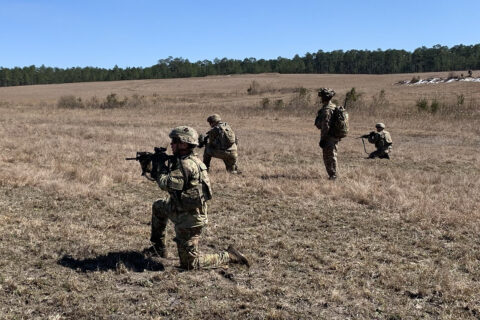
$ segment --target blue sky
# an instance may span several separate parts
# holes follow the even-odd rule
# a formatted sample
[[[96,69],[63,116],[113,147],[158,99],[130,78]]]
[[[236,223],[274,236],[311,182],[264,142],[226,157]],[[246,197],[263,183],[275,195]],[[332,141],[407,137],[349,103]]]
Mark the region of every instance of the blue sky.
[[[89,66],[110,68],[116,65],[123,67],[148,67],[169,56],[182,57],[194,62],[199,60],[219,58],[242,59],[249,57],[271,59],[279,57],[291,58],[296,54],[302,56],[308,52],[356,49],[360,50],[393,49],[403,49],[410,51],[422,46],[431,47],[438,44],[450,47],[459,44],[471,45],[480,43],[480,1],[476,0],[412,0],[392,1],[388,0],[284,1],[263,1],[259,0],[225,1],[95,0],[70,1],[66,0],[0,0],[0,67],[42,65],[65,68],[78,66],[82,67]]]

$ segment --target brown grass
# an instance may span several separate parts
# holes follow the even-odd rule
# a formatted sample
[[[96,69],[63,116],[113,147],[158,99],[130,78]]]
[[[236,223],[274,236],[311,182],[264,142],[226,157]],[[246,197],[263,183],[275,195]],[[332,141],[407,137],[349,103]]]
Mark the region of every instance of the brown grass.
[[[228,319],[232,318],[271,319],[474,319],[480,317],[480,214],[479,210],[480,188],[480,83],[457,83],[417,86],[392,85],[401,80],[410,79],[415,75],[288,75],[266,74],[254,76],[236,76],[187,79],[130,81],[0,88],[1,135],[0,174],[0,319],[69,319],[76,318],[127,319]],[[232,125],[240,139],[240,176],[227,175],[219,161],[214,160],[211,174],[215,195],[210,207],[210,224],[201,241],[202,251],[215,251],[233,243],[251,258],[254,267],[179,272],[174,243],[169,241],[172,259],[145,259],[139,252],[148,245],[151,202],[164,194],[153,184],[141,178],[137,164],[123,160],[137,151],[168,145],[168,129],[178,125],[192,125],[202,133],[208,129],[205,118],[215,111]],[[351,110],[351,134],[341,142],[339,152],[340,180],[328,182],[318,146],[319,132],[312,124],[316,112],[315,89],[325,86],[335,88],[339,102],[352,87],[362,94],[363,104]],[[395,142],[392,161],[366,160],[361,141],[352,138],[371,131],[379,120],[385,123]],[[59,97],[72,95],[88,102],[94,97],[101,102],[110,94],[136,102],[114,109],[89,108],[73,109],[57,108]],[[469,108],[452,107],[441,115],[418,111],[415,102],[420,98],[435,99],[451,107],[462,93]],[[288,104],[297,97],[298,88],[309,89],[311,105]],[[262,98],[285,101],[285,108],[261,108]],[[246,93],[253,80],[268,91],[253,95]],[[382,89],[389,104],[371,105]],[[420,74],[421,78],[446,74]]]

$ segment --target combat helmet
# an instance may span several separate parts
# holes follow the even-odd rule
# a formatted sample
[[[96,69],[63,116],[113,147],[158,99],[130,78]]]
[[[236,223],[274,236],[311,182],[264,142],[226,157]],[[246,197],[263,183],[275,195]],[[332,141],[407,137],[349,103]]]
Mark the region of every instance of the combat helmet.
[[[380,129],[385,129],[385,125],[382,123],[377,123],[376,122],[375,127],[379,129],[382,128]]]
[[[217,114],[214,114],[212,115],[207,118],[207,122],[212,123],[216,123],[221,121],[221,117]]]
[[[175,128],[170,132],[169,136],[171,139],[176,138],[177,138],[182,142],[187,143],[191,145],[196,146],[198,145],[198,134],[196,130],[190,127],[186,126],[180,126]]]
[[[328,99],[332,99],[335,94],[335,91],[333,89],[329,88],[321,88],[318,92],[318,96],[320,97],[324,97]]]

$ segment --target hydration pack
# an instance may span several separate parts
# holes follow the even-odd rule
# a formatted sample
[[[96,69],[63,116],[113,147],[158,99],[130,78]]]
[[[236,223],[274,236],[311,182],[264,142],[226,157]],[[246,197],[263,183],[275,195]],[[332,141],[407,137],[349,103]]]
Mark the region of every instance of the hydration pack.
[[[220,123],[217,128],[220,128],[220,138],[219,136],[220,144],[222,149],[225,150],[231,147],[236,141],[235,133],[227,123]]]
[[[349,128],[349,119],[348,114],[345,108],[343,107],[337,106],[333,111],[331,119],[330,128],[329,134],[334,137],[337,138],[343,138],[347,136]]]

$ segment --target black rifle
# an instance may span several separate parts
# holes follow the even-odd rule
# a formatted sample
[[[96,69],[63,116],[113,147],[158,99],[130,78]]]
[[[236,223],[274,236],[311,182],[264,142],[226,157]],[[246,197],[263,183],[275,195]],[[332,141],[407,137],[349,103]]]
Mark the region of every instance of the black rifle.
[[[367,139],[374,136],[375,134],[375,132],[373,131],[368,134],[363,135],[356,138],[359,139],[357,138]]]
[[[142,171],[141,175],[146,177],[147,179],[155,181],[159,174],[160,170],[166,167],[166,162],[174,157],[166,154],[166,148],[160,147],[154,147],[154,152],[149,152],[143,151],[137,152],[135,158],[125,158],[125,160],[132,160],[139,161],[141,166]],[[146,173],[150,173],[151,178],[147,176]]]
[[[373,140],[373,136],[376,134],[374,133],[376,132],[372,131],[368,134],[367,134],[357,137],[357,139],[361,138],[362,140],[363,145],[364,149],[364,152],[367,154],[369,154],[366,149],[364,139],[368,139],[372,138]]]

